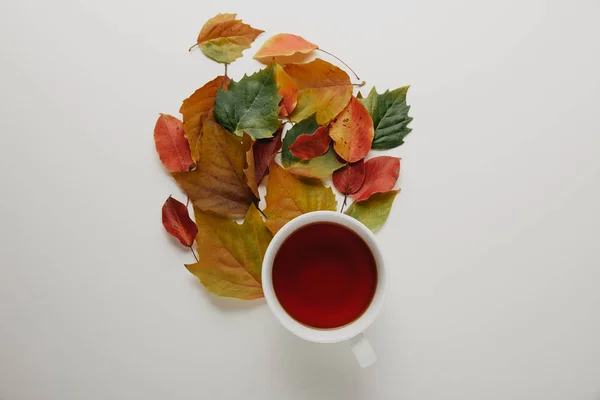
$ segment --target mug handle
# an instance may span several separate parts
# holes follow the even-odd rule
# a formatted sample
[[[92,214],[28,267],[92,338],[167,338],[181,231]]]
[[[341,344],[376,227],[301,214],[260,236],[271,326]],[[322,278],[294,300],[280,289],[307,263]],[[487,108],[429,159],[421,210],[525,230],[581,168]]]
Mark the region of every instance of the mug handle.
[[[377,359],[377,357],[372,347],[367,339],[365,338],[363,333],[360,334],[350,339],[349,342],[352,350],[361,368],[365,368],[373,364]]]

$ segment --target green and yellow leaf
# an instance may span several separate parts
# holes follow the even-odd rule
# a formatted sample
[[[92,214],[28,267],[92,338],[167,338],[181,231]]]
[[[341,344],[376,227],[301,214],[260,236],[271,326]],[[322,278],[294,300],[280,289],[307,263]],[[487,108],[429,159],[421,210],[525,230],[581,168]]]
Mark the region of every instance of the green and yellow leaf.
[[[250,205],[243,224],[239,224],[232,220],[207,213],[195,207],[195,214],[198,231],[196,239],[199,262],[185,266],[191,273],[198,277],[207,290],[219,296],[249,300],[263,297],[261,282],[262,261],[268,245],[272,239],[272,235],[265,225],[259,212],[254,205]]]

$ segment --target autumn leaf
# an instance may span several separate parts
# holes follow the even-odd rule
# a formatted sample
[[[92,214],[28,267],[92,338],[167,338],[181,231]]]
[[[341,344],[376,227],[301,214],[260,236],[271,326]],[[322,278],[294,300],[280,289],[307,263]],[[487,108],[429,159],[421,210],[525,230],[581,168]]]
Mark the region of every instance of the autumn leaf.
[[[406,102],[406,97],[409,86],[405,86],[391,91],[387,90],[382,94],[378,94],[374,86],[367,97],[361,100],[362,104],[366,107],[373,120],[375,132],[372,147],[374,149],[390,149],[402,145],[405,137],[413,130],[407,126],[414,118],[407,116],[410,109]]]
[[[185,247],[191,247],[198,231],[196,224],[190,219],[187,207],[170,196],[163,205],[162,210],[162,223],[167,232],[178,239]]]
[[[199,279],[208,291],[220,296],[249,300],[263,297],[261,282],[262,263],[267,247],[273,236],[265,225],[259,212],[254,205],[250,205],[243,224],[239,224],[232,220],[206,213],[195,207],[195,215],[198,226],[198,234],[196,239],[199,260],[196,264],[185,265],[187,269]]]
[[[278,93],[282,98],[280,102],[280,116],[288,116],[295,109],[297,102],[297,90],[296,86],[293,81],[280,65],[277,64],[275,68],[276,68],[276,83],[279,88]]]
[[[300,176],[310,178],[315,178],[322,179],[330,177],[334,171],[344,166],[344,164],[340,162],[332,146],[330,146],[328,151],[324,155],[308,160],[301,160],[287,168],[287,171]]]
[[[265,200],[267,205],[264,212],[267,217],[266,226],[275,234],[285,223],[302,214],[313,211],[322,210],[328,210],[335,211],[337,207],[337,203],[333,191],[329,188],[325,187],[320,181],[303,181],[297,178],[275,163],[272,163],[269,178],[267,185],[267,191]]]
[[[375,193],[389,191],[394,187],[399,177],[400,159],[395,157],[384,156],[380,156],[371,159],[365,162],[365,175],[364,182],[360,190],[353,194],[352,197],[357,201],[365,200]]]
[[[292,78],[298,90],[296,107],[293,113],[289,116],[292,121],[297,122],[306,119],[316,112],[316,120],[321,125],[327,123],[339,113],[348,103],[352,94],[353,87],[347,74],[339,68],[321,59],[317,59],[309,63],[303,64],[289,64],[284,67],[285,72]]]
[[[346,211],[345,213],[361,222],[372,231],[375,232],[382,227],[389,215],[394,199],[400,190],[395,190],[382,193],[377,193],[373,195],[367,200],[353,203]]]
[[[199,46],[204,54],[209,58],[220,63],[230,63],[242,56],[242,51],[249,48],[259,34],[265,31],[255,29],[239,20],[235,20],[236,14],[219,14],[208,20],[202,28],[197,39],[197,44],[191,47]]]
[[[298,53],[308,54],[318,48],[318,46],[312,43],[307,41],[301,37],[293,34],[281,33],[283,34],[277,34],[268,39],[255,54],[253,58],[263,62],[270,62],[271,59],[275,57],[285,57],[292,56]]]
[[[208,117],[202,118],[203,134],[201,138],[199,161],[195,170],[190,172],[172,173],[173,177],[198,208],[204,211],[209,211],[220,215],[231,216],[245,215],[250,204],[254,202],[256,198],[246,183],[244,171],[246,160],[244,145],[242,139],[230,134],[212,119]]]
[[[334,185],[338,191],[345,195],[350,195],[359,191],[363,184],[365,177],[365,163],[363,159],[357,162],[348,164],[344,167],[334,172],[332,179]]]
[[[191,170],[195,164],[192,159],[188,142],[184,135],[184,131],[182,123],[179,119],[167,114],[160,114],[157,120],[154,130],[154,138],[156,150],[163,165],[171,172],[179,172]]]
[[[289,150],[294,156],[304,160],[309,160],[324,154],[328,151],[331,140],[328,126],[321,126],[312,134],[300,134],[294,142],[289,148]]]
[[[226,129],[238,136],[242,136],[244,132],[248,134],[254,139],[273,137],[273,133],[279,128],[280,122],[278,118],[279,112],[279,104],[281,97],[278,93],[278,89],[275,78],[275,65],[270,66],[249,76],[245,75],[239,82],[231,81],[227,91],[218,90],[215,103],[214,114],[216,121]]]
[[[252,191],[256,198],[260,198],[256,174],[255,161],[253,149],[253,142],[251,138],[246,134],[244,134],[242,143],[245,151],[246,157],[245,167],[243,171],[246,178],[246,183]]]
[[[255,141],[253,145],[253,150],[255,171],[256,185],[260,185],[264,177],[268,172],[269,165],[272,163],[276,155],[282,147],[282,139],[283,125],[280,127],[272,138],[260,139]]]
[[[356,162],[364,158],[371,148],[374,134],[373,122],[367,110],[355,97],[352,97],[347,105],[331,122],[329,133],[334,143],[334,148],[337,154],[345,160],[351,163]]]
[[[190,146],[192,159],[197,162],[199,155],[199,150],[201,131],[201,126],[200,122],[202,117],[208,115],[212,112],[214,106],[217,90],[220,88],[227,89],[230,80],[228,77],[218,76],[194,92],[191,96],[184,100],[179,110],[183,117],[183,123],[185,134]]]
[[[293,155],[289,149],[300,135],[304,134],[311,135],[319,128],[314,114],[308,118],[299,122],[286,132],[283,142],[282,162],[284,167],[289,171],[297,175],[313,178],[324,178],[329,176],[336,170],[343,167],[344,163],[339,162],[331,146],[324,155],[308,160],[303,160]]]

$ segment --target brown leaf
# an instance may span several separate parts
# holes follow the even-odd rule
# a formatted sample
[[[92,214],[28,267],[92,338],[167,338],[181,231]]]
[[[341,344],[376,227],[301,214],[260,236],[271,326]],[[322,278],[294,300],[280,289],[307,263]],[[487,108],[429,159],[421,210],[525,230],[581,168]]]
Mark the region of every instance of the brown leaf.
[[[335,211],[337,207],[337,203],[333,191],[329,188],[325,187],[320,180],[302,181],[275,163],[272,163],[270,174],[267,186],[266,201],[267,205],[264,212],[267,217],[266,225],[274,235],[287,222],[300,215],[308,212],[320,210],[328,210]]]
[[[269,165],[273,162],[275,155],[282,149],[282,140],[283,124],[272,138],[255,140],[253,148],[256,182],[257,186],[261,183],[264,177],[268,173]]]
[[[196,224],[190,219],[187,207],[170,196],[163,205],[162,210],[162,222],[164,227],[168,232],[179,240],[181,244],[187,247],[191,247],[198,231]]]
[[[214,79],[195,91],[191,96],[184,100],[179,110],[183,117],[183,123],[185,134],[190,146],[192,159],[197,162],[199,158],[200,149],[201,125],[201,118],[211,114],[214,107],[215,98],[218,89],[221,88],[226,91],[230,81],[229,77],[219,76]]]
[[[253,145],[254,144],[252,138],[248,135],[244,133],[243,140],[243,145],[246,152],[246,160],[245,167],[243,171],[246,178],[246,182],[256,197],[257,198],[261,198],[258,190],[258,185],[256,175],[256,171],[254,158]]]
[[[242,225],[232,220],[207,213],[195,208],[196,221],[198,225],[198,234],[196,239],[199,262],[185,266],[190,272],[199,278],[207,290],[219,296],[230,297],[248,300],[263,297],[261,282],[262,260],[272,236],[255,206],[251,204]]]
[[[365,178],[361,189],[351,196],[357,201],[367,200],[373,193],[386,192],[393,189],[399,177],[400,159],[395,157],[384,156],[380,156],[371,159],[365,162]]]
[[[355,163],[351,163],[333,173],[332,180],[334,185],[338,191],[345,195],[353,194],[359,191],[363,184],[365,177],[365,163],[363,159]]]
[[[328,126],[321,126],[313,134],[300,134],[288,150],[295,156],[303,160],[309,160],[322,155],[328,151],[331,140]]]
[[[199,209],[226,216],[236,216],[245,215],[250,205],[256,198],[246,183],[244,171],[246,160],[244,145],[240,138],[228,132],[211,118],[205,116],[202,120],[203,132],[201,140],[199,161],[195,170],[190,172],[174,173],[172,175],[180,186]]]
[[[160,114],[157,120],[154,131],[154,136],[155,146],[161,161],[166,168],[171,172],[179,172],[191,170],[195,164],[191,157],[189,145],[184,135],[184,130],[180,120],[170,115],[164,114]]]

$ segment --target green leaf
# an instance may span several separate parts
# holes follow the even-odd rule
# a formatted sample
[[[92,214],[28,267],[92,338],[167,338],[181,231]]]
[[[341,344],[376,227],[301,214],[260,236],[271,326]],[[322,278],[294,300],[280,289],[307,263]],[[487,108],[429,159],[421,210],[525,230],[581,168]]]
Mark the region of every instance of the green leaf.
[[[375,232],[381,228],[388,217],[391,210],[392,204],[399,190],[394,190],[387,192],[374,194],[368,199],[364,201],[354,203],[347,209],[345,213],[361,222],[372,231]]]
[[[238,82],[231,81],[227,91],[219,89],[216,95],[214,114],[216,121],[227,130],[240,137],[245,132],[254,139],[265,138],[270,138],[280,125],[278,118],[279,112],[279,103],[281,99],[275,79],[275,66],[270,66],[249,76],[245,76]]]
[[[338,160],[336,154],[332,147],[323,155],[309,160],[302,160],[294,156],[291,152],[287,150],[296,140],[299,135],[304,134],[312,135],[319,127],[316,118],[316,113],[296,124],[291,129],[287,131],[283,140],[282,162],[284,167],[289,171],[297,175],[313,178],[324,178],[330,176],[336,170],[346,165]]]
[[[409,86],[405,86],[391,91],[387,90],[382,94],[377,93],[374,86],[366,98],[360,100],[365,107],[369,111],[374,123],[375,132],[372,147],[374,149],[389,149],[397,147],[404,143],[404,137],[408,135],[412,130],[406,126],[414,119],[408,115],[410,108],[406,102],[406,96]]]

